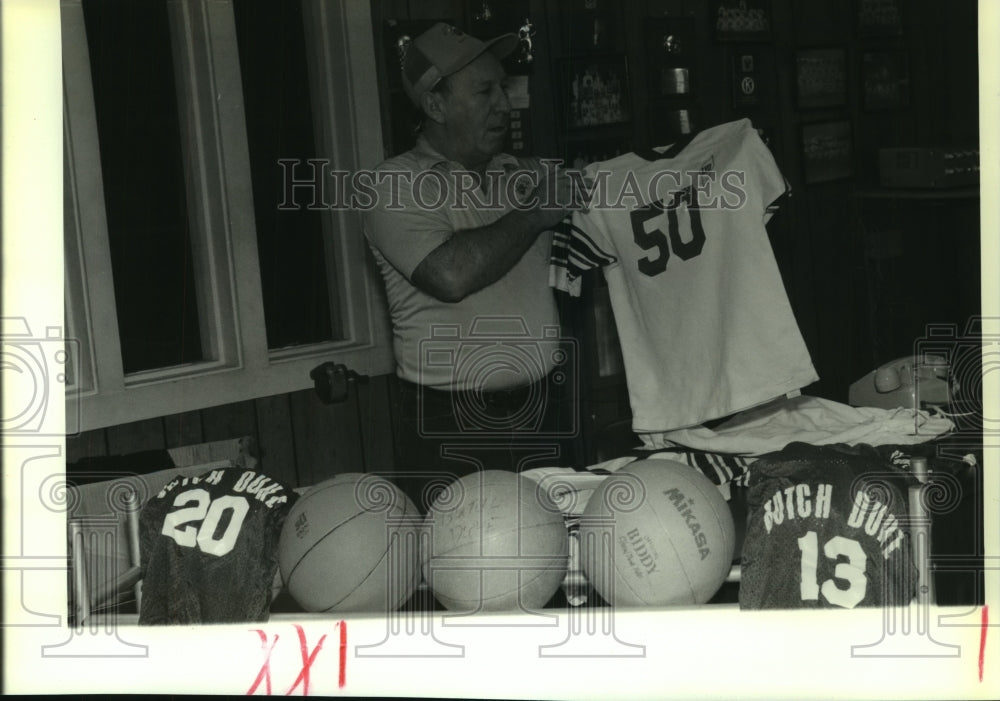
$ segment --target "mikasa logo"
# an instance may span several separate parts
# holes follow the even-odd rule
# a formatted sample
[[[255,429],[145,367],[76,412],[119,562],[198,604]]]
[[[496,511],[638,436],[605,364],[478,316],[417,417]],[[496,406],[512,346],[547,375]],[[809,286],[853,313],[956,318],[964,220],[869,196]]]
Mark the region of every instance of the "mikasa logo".
[[[702,560],[709,556],[711,551],[707,542],[707,536],[702,532],[702,528],[696,517],[690,508],[694,503],[694,499],[686,497],[683,492],[676,488],[672,488],[663,492],[671,501],[682,517],[692,534],[695,545],[699,548],[699,552]]]

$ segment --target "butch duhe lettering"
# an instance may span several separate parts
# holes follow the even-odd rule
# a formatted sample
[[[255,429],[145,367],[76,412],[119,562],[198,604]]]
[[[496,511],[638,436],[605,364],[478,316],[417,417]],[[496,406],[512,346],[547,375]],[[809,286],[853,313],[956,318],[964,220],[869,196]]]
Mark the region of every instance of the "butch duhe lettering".
[[[770,534],[775,527],[800,519],[830,519],[834,486],[826,482],[816,485],[801,483],[777,490],[765,503],[763,518],[766,533]],[[904,535],[896,516],[889,512],[889,506],[858,490],[855,495],[846,523],[849,528],[861,530],[866,534],[876,539],[881,547],[881,553],[886,560],[903,542]]]
[[[253,471],[248,470],[243,473],[232,488],[233,492],[251,495],[259,501],[264,502],[266,507],[270,508],[288,502],[288,496],[284,493],[285,487],[271,478]],[[165,486],[158,494],[158,498],[162,498],[176,488],[197,485],[203,482],[207,484],[218,485],[223,476],[223,470],[213,470],[208,475],[197,477],[184,477],[175,479]]]

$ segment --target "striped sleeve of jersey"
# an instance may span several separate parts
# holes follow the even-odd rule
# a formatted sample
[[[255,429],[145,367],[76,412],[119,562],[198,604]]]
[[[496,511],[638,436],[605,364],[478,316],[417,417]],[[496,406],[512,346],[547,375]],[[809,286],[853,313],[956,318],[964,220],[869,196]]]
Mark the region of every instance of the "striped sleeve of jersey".
[[[566,292],[575,297],[581,295],[583,273],[589,270],[606,266],[616,262],[617,258],[603,249],[592,237],[574,224],[572,214],[553,228],[553,234],[550,273],[550,287]]]
[[[637,449],[629,453],[641,459],[662,459],[683,462],[699,471],[711,481],[718,486],[726,485],[731,483],[738,484],[745,480],[750,466],[757,458],[746,456],[698,451],[680,447],[675,449],[651,451],[647,449]]]

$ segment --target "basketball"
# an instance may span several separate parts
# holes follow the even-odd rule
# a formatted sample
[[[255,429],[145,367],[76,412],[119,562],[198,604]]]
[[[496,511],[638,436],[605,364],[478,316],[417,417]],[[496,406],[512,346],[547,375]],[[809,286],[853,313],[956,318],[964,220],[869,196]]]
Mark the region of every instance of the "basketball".
[[[579,529],[581,565],[589,582],[606,601],[617,606],[659,606],[704,604],[718,591],[731,568],[735,545],[735,528],[730,509],[716,486],[701,473],[685,464],[669,460],[652,459],[633,462],[609,477],[596,489],[586,505]]]
[[[279,542],[279,566],[282,579],[289,593],[307,612],[389,611],[397,609],[411,596],[419,581],[418,540],[421,518],[412,501],[390,481],[373,474],[345,473],[315,485],[302,494],[290,511],[283,526]]]
[[[513,472],[488,470],[470,474],[451,483],[435,500],[428,511],[425,522],[426,535],[421,549],[421,565],[424,578],[436,599],[449,610],[480,611],[509,611],[541,608],[553,597],[565,577],[568,554],[568,535],[561,512],[538,484]]]

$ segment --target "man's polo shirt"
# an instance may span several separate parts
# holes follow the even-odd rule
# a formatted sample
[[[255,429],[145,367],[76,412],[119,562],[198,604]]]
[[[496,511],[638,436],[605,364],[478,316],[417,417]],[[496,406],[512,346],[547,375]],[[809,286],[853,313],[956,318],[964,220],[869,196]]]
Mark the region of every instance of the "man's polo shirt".
[[[542,233],[513,268],[499,280],[455,303],[441,302],[414,287],[410,279],[415,268],[431,251],[462,231],[490,225],[512,210],[510,191],[517,189],[519,196],[531,181],[523,172],[539,170],[537,161],[520,160],[508,154],[499,154],[489,163],[485,191],[475,190],[460,164],[447,160],[421,137],[413,149],[383,162],[376,170],[376,203],[365,215],[365,234],[384,279],[394,334],[394,350],[399,378],[442,390],[506,389],[525,385],[544,377],[563,356],[558,328],[559,322],[553,292],[548,283],[551,233]]]

